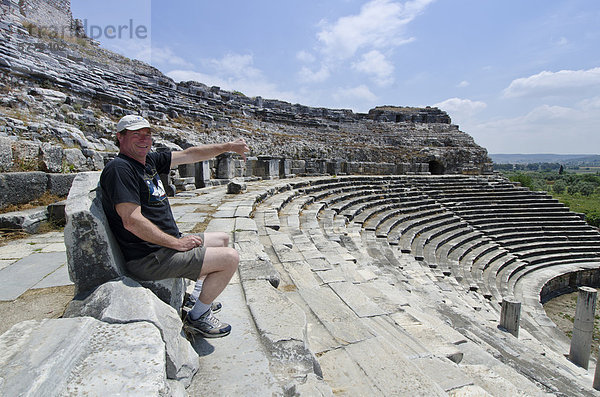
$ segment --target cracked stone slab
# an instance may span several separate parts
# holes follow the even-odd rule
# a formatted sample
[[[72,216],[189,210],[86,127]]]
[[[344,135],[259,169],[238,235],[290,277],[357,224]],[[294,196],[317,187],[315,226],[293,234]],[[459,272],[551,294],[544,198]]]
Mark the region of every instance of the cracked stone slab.
[[[389,314],[390,312],[384,310],[377,305],[354,284],[346,282],[340,282],[336,283],[330,283],[329,285],[342,300],[360,317],[369,317]]]
[[[198,357],[182,332],[182,322],[176,310],[162,301],[153,293],[132,279],[124,277],[119,280],[106,283],[97,288],[92,294],[82,301],[73,300],[69,305],[65,313],[64,317],[81,317],[86,316],[93,317],[104,322],[114,324],[125,324],[145,321],[153,324],[159,329],[166,348],[166,370],[168,378],[182,381],[187,387],[198,368]],[[131,302],[137,302],[133,306]]]
[[[398,350],[378,337],[345,346],[344,348],[365,373],[371,382],[376,385],[380,392],[386,396],[447,396],[445,390],[435,383],[430,377],[425,375],[410,361],[405,358]]]
[[[341,282],[346,281],[346,279],[342,271],[341,271],[337,268],[332,268],[334,269],[329,269],[324,271],[320,271],[316,272],[316,273],[325,285],[326,284]]]
[[[332,335],[341,345],[358,342],[373,337],[373,333],[361,322],[359,317],[327,286],[309,289],[299,289],[299,292],[310,308]]]
[[[372,384],[369,378],[366,378],[363,371],[344,349],[335,349],[324,353],[319,358],[319,362],[321,366],[324,380],[329,384],[336,394],[341,395],[366,396],[378,396],[385,397],[379,391],[376,386]]]
[[[15,325],[0,337],[0,390],[0,395],[10,396],[25,395],[165,395],[169,393],[165,370],[165,348],[158,329],[147,321],[130,324],[108,324],[89,317],[67,319],[50,319],[26,321]]]

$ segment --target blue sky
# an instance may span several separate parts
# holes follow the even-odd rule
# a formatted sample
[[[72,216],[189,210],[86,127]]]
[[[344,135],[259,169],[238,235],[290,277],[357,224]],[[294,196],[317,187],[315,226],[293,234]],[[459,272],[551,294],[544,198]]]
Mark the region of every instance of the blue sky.
[[[454,122],[491,153],[600,153],[600,2],[596,0],[427,0],[402,1],[382,0],[193,1],[109,0],[98,2],[71,0],[74,17],[85,20],[89,35],[94,35],[103,47],[149,63],[176,81],[193,80],[254,96],[279,99],[311,106],[352,109],[364,113],[378,105],[416,106],[436,106],[448,112]],[[120,27],[121,34],[115,34],[109,27]]]

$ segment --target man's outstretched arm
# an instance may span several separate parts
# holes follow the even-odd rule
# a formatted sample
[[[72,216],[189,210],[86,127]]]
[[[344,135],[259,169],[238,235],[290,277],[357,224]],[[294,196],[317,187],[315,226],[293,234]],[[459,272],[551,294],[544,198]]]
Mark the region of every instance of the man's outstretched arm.
[[[120,203],[115,206],[116,210],[123,222],[124,228],[141,239],[148,242],[179,251],[187,251],[202,244],[202,241],[199,236],[191,235],[187,235],[181,238],[178,238],[165,233],[149,220],[141,214],[141,207],[134,203]]]
[[[245,161],[246,159],[245,153],[249,151],[249,149],[242,137],[231,142],[218,144],[210,144],[192,147],[186,149],[182,151],[176,151],[172,152],[171,167],[174,167],[183,164],[190,164],[211,159],[225,152],[234,152],[241,155]]]

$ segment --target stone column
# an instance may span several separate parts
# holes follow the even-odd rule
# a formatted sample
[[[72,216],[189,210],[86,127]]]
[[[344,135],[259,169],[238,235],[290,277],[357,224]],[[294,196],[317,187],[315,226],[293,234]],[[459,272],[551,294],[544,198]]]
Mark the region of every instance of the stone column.
[[[217,157],[218,162],[217,163],[217,179],[231,179],[235,177],[235,167],[234,160],[231,153],[223,153]]]
[[[282,178],[286,178],[290,176],[291,174],[291,160],[289,159],[281,158],[279,161],[279,177]]]
[[[244,176],[247,177],[257,176],[256,171],[257,164],[258,160],[257,157],[247,157],[246,166]]]
[[[196,188],[206,187],[208,183],[207,183],[211,178],[210,166],[208,161],[202,161],[194,164],[195,170],[194,174],[195,178],[195,182]]]
[[[268,156],[258,156],[258,162],[257,166],[256,175],[268,180],[273,179],[279,179],[279,160]]]
[[[594,377],[593,384],[593,388],[597,390],[600,390],[600,350],[599,348],[598,353],[597,360]]]
[[[518,338],[519,329],[520,323],[520,318],[521,304],[522,303],[510,298],[503,298],[502,303],[501,309],[500,324],[500,328],[505,330],[510,333],[514,336]]]
[[[575,364],[585,369],[588,369],[592,337],[594,324],[594,320],[597,292],[595,289],[588,287],[579,287],[573,331],[570,348],[569,359]]]

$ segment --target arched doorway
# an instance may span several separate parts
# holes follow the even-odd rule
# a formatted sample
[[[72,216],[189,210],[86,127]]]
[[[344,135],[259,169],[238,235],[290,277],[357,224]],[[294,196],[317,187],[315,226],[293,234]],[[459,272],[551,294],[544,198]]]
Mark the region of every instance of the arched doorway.
[[[429,172],[433,175],[443,175],[445,171],[445,168],[439,161],[435,160],[431,160],[433,161],[429,161]]]

